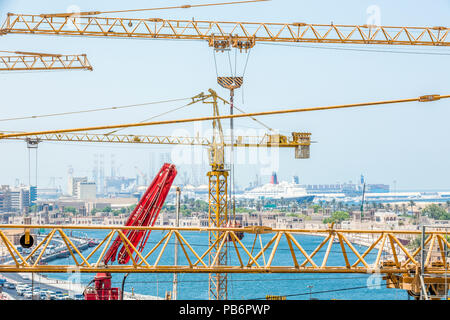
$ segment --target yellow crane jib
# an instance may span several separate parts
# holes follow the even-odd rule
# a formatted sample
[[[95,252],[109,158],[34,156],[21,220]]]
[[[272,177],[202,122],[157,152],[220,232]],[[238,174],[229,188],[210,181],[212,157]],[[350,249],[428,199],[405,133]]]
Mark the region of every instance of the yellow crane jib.
[[[68,55],[44,53],[39,53],[16,51],[14,52],[7,52],[11,54],[0,56],[0,71],[35,71],[58,70],[87,70],[91,71],[94,70],[85,54],[78,54]]]
[[[232,47],[245,50],[253,47],[259,42],[309,43],[338,44],[410,45],[419,46],[450,46],[449,36],[450,28],[441,26],[421,27],[354,25],[314,24],[301,22],[281,23],[255,22],[244,22],[196,20],[184,20],[153,18],[142,19],[119,17],[102,17],[95,15],[73,15],[61,14],[51,15],[47,14],[43,15],[22,14],[8,13],[6,20],[1,29],[1,34],[30,34],[105,37],[186,40],[184,39],[208,41],[209,45],[217,50],[225,50]]]

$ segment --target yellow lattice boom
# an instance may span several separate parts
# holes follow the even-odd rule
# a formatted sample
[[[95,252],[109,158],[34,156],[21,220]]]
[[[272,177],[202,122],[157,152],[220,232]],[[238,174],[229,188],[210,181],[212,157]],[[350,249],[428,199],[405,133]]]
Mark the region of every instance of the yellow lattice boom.
[[[88,70],[92,71],[93,69],[85,54],[77,55],[42,54],[32,53],[25,53],[17,52],[17,54],[0,56],[0,71],[32,71],[55,70]]]
[[[10,255],[11,263],[0,264],[0,272],[66,272],[68,268],[76,266],[82,272],[106,272],[163,273],[167,272],[184,273],[207,273],[216,272],[239,273],[370,273],[397,274],[414,272],[420,264],[421,247],[410,249],[403,244],[401,239],[421,236],[421,231],[388,230],[307,229],[277,229],[263,226],[218,228],[212,227],[205,228],[189,227],[150,227],[55,225],[0,225],[0,239]],[[121,238],[122,244],[130,250],[138,259],[132,259],[131,265],[100,265],[101,260],[111,239],[129,229],[138,230],[164,231],[160,239],[154,240],[147,253],[141,253],[125,238]],[[439,250],[450,244],[444,231],[428,231],[424,242],[426,255],[424,269],[428,273],[443,274],[448,272],[449,262],[444,250]],[[7,235],[6,230],[29,230],[46,229],[46,235],[36,242],[31,253],[26,256],[19,253]],[[39,264],[47,247],[57,234],[61,237],[73,260],[71,265],[43,265]],[[106,235],[87,257],[82,254],[67,235],[68,230],[104,231]],[[161,256],[168,251],[167,244],[174,238],[178,239],[186,260],[185,265],[160,265]],[[229,254],[235,255],[234,264],[217,265],[204,258],[218,245],[223,246],[228,240],[232,245]],[[214,232],[219,235],[205,248],[200,248],[186,240],[185,234],[192,233]],[[308,254],[299,235],[313,235],[323,237],[323,241]],[[283,242],[289,249],[291,259],[282,265],[275,264],[277,251]],[[329,266],[328,259],[333,244],[341,248],[342,264]],[[352,244],[354,238],[364,239],[368,247],[362,251]],[[246,238],[254,239],[246,245],[238,237],[237,233],[244,233]],[[370,263],[366,257],[376,252],[376,259]],[[93,262],[93,254],[101,252],[100,256]],[[323,256],[317,253],[325,249]],[[153,232],[151,238],[159,236]],[[37,257],[31,264],[31,257]],[[151,258],[157,259],[151,262]]]
[[[449,46],[449,28],[441,26],[423,27],[355,25],[313,24],[302,22],[278,23],[256,22],[243,22],[192,20],[173,20],[157,18],[140,19],[117,17],[81,16],[76,14],[60,16],[56,15],[37,15],[9,13],[1,30],[1,34],[33,34],[79,36],[153,39],[196,40],[203,40],[216,49],[223,49],[234,47],[241,49],[250,49],[258,42],[312,43],[355,44],[442,46]]]

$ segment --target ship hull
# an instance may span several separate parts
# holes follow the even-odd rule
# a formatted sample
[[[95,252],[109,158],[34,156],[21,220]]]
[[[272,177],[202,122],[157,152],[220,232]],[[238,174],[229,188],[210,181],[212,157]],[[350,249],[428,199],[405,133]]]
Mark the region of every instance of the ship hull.
[[[300,204],[304,203],[308,203],[313,201],[315,197],[314,195],[307,195],[307,196],[287,197],[266,197],[262,196],[258,198],[261,200],[278,201],[282,200],[287,201],[295,201]]]

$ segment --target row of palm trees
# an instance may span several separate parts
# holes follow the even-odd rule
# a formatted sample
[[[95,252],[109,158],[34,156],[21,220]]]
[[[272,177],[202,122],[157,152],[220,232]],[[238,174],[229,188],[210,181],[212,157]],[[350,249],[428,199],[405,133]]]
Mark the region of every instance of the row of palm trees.
[[[416,205],[414,201],[410,200],[410,201],[398,204],[371,202],[365,204],[364,209],[383,209],[387,211],[393,211],[397,214],[401,214],[405,215],[410,214],[415,214],[416,218],[420,217],[420,210],[415,211]],[[360,210],[360,204],[342,202],[334,199],[330,201],[321,200],[317,203],[322,209],[331,208],[332,212],[341,211],[346,211],[348,212],[356,210]],[[262,210],[263,206],[274,201],[270,201],[259,199],[236,199],[236,207],[247,208],[254,208],[258,211]],[[277,207],[284,207],[294,212],[303,209],[311,208],[312,203],[299,203],[295,201],[281,198],[283,199],[276,201]],[[182,203],[194,210],[207,210],[207,207],[204,201],[184,198]],[[450,199],[444,203],[437,204],[441,207],[445,207],[449,212],[450,208]]]

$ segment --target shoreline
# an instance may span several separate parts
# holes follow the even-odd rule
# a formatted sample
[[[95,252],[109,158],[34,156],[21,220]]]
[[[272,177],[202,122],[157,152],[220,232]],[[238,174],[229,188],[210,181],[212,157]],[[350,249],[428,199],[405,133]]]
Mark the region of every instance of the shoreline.
[[[44,284],[51,287],[63,290],[68,292],[70,296],[74,294],[82,294],[87,286],[85,285],[67,280],[56,279],[39,274],[34,274],[33,281],[36,284]],[[128,292],[124,291],[124,300],[164,300],[164,298],[154,296]],[[16,273],[25,280],[30,280],[31,282],[32,277],[31,273]],[[3,274],[1,275],[6,278],[11,282],[16,284],[20,282],[12,280],[7,275]],[[3,293],[9,296],[9,300],[15,300],[8,293]]]

